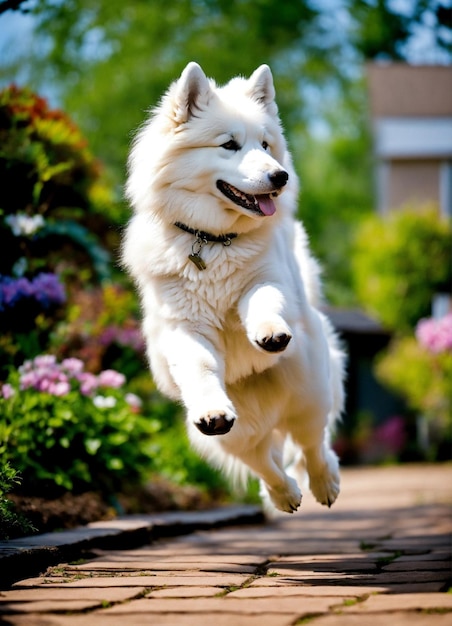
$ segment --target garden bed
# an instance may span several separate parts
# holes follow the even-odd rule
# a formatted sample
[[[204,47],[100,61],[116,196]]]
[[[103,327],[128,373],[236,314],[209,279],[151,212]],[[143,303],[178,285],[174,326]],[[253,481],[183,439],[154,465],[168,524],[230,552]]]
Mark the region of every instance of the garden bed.
[[[88,492],[77,494],[67,492],[57,497],[49,498],[18,494],[9,494],[8,498],[12,503],[14,512],[28,521],[33,527],[36,533],[40,533],[72,528],[92,522],[113,519],[120,514],[147,513],[180,510],[200,510],[226,503],[223,493],[209,493],[195,486],[179,486],[158,477],[146,486],[137,488],[108,499],[98,492]],[[16,538],[26,534],[19,524],[9,531],[9,538]]]

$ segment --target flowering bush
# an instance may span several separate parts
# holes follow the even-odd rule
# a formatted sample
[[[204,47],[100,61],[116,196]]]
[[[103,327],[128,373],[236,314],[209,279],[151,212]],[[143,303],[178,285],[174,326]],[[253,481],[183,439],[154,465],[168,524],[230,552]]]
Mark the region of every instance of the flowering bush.
[[[97,371],[102,368],[114,368],[125,373],[129,379],[134,378],[148,369],[144,361],[144,342],[137,316],[137,302],[133,293],[118,285],[109,283],[101,287],[74,291],[70,303],[66,321],[59,325],[54,337],[54,347],[59,357],[76,356],[84,361],[86,368],[91,371]]]
[[[101,181],[100,165],[89,151],[86,140],[66,114],[49,106],[46,101],[29,90],[12,86],[0,91],[0,237],[2,249],[0,256],[0,325],[3,331],[0,337],[0,379],[4,378],[6,367],[47,350],[51,333],[62,314],[61,305],[66,302],[66,293],[76,285],[107,279],[111,274],[110,256],[104,243],[113,243],[105,239],[105,233],[115,230],[108,228],[104,215],[114,203],[112,195]]]
[[[450,440],[452,424],[452,313],[440,319],[422,319],[417,325],[414,336],[405,337],[394,341],[387,352],[380,358],[376,368],[377,376],[386,384],[404,397],[410,407],[428,421],[430,428],[438,440]]]
[[[86,371],[82,360],[71,358],[58,362],[54,356],[44,355],[27,361],[17,370],[13,371],[2,386],[0,396],[0,412],[3,418],[0,424],[0,452],[3,462],[8,461],[23,476],[23,489],[39,492],[51,486],[78,491],[99,488],[114,490],[125,480],[129,483],[140,479],[141,474],[149,465],[149,447],[153,434],[159,429],[159,423],[140,414],[141,401],[137,396],[129,393],[124,389],[125,377],[117,371],[105,370],[96,375]]]
[[[420,345],[429,352],[436,354],[452,352],[452,312],[439,319],[423,319],[419,321],[416,330],[416,337]]]
[[[61,263],[61,259],[56,259],[52,252],[70,246],[72,250],[71,257],[66,256],[66,265],[75,264],[79,266],[84,257],[102,279],[108,272],[107,255],[91,232],[95,223],[89,219],[89,213],[97,213],[96,228],[106,231],[106,223],[101,217],[104,205],[113,204],[111,195],[106,189],[100,194],[100,166],[88,149],[87,143],[76,126],[62,111],[50,108],[45,100],[29,90],[12,86],[0,92],[0,177],[2,181],[0,192],[0,233],[2,240],[2,257],[0,261],[0,273],[6,275],[35,274],[45,257],[49,269],[55,270],[54,265]]]

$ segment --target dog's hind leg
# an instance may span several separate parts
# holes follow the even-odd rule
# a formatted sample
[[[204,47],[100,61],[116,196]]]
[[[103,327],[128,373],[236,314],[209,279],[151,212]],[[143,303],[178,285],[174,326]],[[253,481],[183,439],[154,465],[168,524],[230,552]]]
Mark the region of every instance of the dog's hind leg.
[[[292,513],[296,511],[301,503],[302,494],[295,479],[292,478],[286,474],[283,468],[283,458],[281,446],[279,441],[275,442],[275,432],[268,435],[253,448],[249,448],[238,454],[234,452],[237,457],[250,468],[255,475],[260,479],[261,485],[267,493],[273,506],[282,511]]]
[[[322,444],[303,448],[307,472],[309,477],[309,485],[311,491],[318,502],[329,507],[335,502],[340,490],[339,463],[336,454],[330,447],[326,439],[320,443]]]

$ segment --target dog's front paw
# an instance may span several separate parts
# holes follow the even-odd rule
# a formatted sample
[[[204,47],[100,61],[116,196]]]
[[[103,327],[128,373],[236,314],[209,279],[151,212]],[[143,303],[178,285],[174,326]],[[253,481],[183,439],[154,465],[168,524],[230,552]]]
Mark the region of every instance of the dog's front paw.
[[[219,410],[212,411],[209,411],[203,415],[197,420],[194,422],[199,431],[205,435],[209,436],[224,435],[230,431],[235,421],[235,416],[225,411]]]
[[[292,337],[290,330],[285,326],[277,326],[270,324],[264,324],[259,330],[255,339],[256,344],[262,349],[268,352],[274,353],[281,352],[286,348]]]

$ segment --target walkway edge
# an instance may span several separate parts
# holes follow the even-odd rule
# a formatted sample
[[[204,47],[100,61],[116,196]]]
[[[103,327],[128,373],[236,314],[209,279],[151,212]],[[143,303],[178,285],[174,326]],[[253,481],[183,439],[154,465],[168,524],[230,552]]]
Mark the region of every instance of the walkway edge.
[[[221,507],[205,511],[182,511],[141,515],[121,516],[113,520],[96,522],[67,531],[48,533],[0,542],[0,583],[2,587],[11,585],[15,581],[41,573],[50,566],[63,561],[71,561],[79,559],[84,552],[95,549],[125,549],[138,547],[161,538],[184,535],[200,530],[207,530],[231,525],[258,524],[265,522],[264,514],[259,507],[249,505]]]

